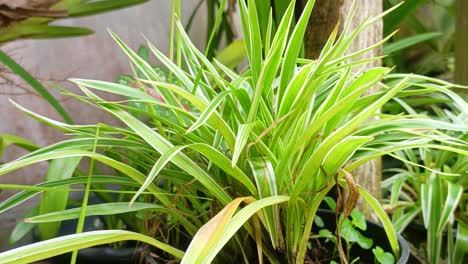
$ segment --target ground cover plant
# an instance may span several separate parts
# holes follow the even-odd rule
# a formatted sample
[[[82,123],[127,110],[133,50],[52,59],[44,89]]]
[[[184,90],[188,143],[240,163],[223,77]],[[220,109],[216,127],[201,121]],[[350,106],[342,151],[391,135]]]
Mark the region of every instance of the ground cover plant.
[[[413,163],[402,166],[386,165],[393,168],[386,171],[389,178],[383,181],[383,188],[387,190],[387,205],[396,229],[410,239],[409,242],[414,244],[412,251],[423,262],[436,263],[440,262],[455,263],[465,262],[467,229],[466,214],[466,180],[468,162],[465,155],[443,150],[432,150],[424,148],[404,151],[395,154],[409,160]],[[398,71],[409,71],[464,83],[454,75],[463,75],[463,68],[455,69],[455,56],[457,61],[463,61],[461,54],[455,55],[455,36],[463,35],[463,24],[457,24],[455,13],[463,12],[455,1],[435,1],[420,0],[404,2],[403,6],[384,19],[384,28],[387,33],[400,27],[402,32],[384,47],[383,53],[391,55],[384,60],[384,64],[395,65]],[[428,95],[403,98],[386,104],[383,111],[430,115],[433,119],[462,124],[467,124],[466,111],[457,107],[450,99],[440,94],[426,94]],[[458,147],[466,150],[467,133],[459,131],[446,133],[461,143]],[[389,0],[384,2],[388,9],[400,1]],[[452,175],[438,175],[427,168],[435,169]],[[458,90],[459,94],[464,95],[463,90]],[[426,168],[420,168],[422,163]]]
[[[367,222],[365,216],[356,209],[351,210],[350,217],[344,219],[340,214],[338,222],[340,222],[340,229],[330,230],[326,228],[324,219],[322,219],[318,214],[315,219],[315,224],[319,230],[316,234],[310,237],[311,240],[318,239],[316,240],[322,239],[324,243],[331,243],[335,246],[332,252],[330,259],[323,259],[317,260],[322,263],[339,263],[332,259],[334,255],[339,255],[338,248],[342,247],[347,259],[351,263],[360,263],[361,257],[359,254],[351,255],[353,248],[359,247],[366,250],[372,250],[375,263],[380,263],[384,264],[389,263],[396,263],[393,254],[384,251],[380,246],[376,246],[373,239],[360,232],[367,230]],[[330,197],[325,197],[324,200],[332,211],[332,212],[336,212],[336,202]],[[343,247],[338,241],[339,236],[342,239]],[[322,248],[325,245],[321,244]]]
[[[399,167],[389,168],[386,173],[390,176],[381,184],[387,192],[387,205],[396,229],[401,233],[409,232],[410,236],[418,238],[408,241],[415,244],[416,254],[423,262],[436,263],[444,261],[448,263],[462,263],[467,250],[466,243],[466,238],[468,234],[468,217],[466,208],[468,165],[468,156],[460,153],[456,153],[443,149],[433,150],[425,148],[420,148],[394,153],[397,157],[412,161]],[[425,96],[403,100],[398,100],[392,104],[388,104],[388,110],[401,107],[401,111],[415,114],[424,113],[436,119],[457,124],[467,124],[467,114],[460,109],[444,96],[439,94],[430,94]],[[449,131],[445,133],[454,140],[449,146],[456,146],[461,149],[467,150],[468,135],[466,131]],[[420,225],[422,235],[411,229]],[[434,170],[444,172],[444,174],[437,174]]]
[[[318,207],[331,189],[337,186],[348,190],[346,200],[338,199],[337,208],[347,219],[360,196],[375,210],[385,228],[395,259],[399,258],[399,247],[391,221],[378,201],[354,182],[352,172],[365,162],[389,153],[414,148],[444,149],[465,155],[467,151],[449,143],[457,141],[436,130],[452,131],[467,131],[467,125],[433,120],[421,114],[380,114],[379,109],[393,98],[437,92],[447,96],[464,111],[468,110],[468,104],[451,90],[452,84],[418,75],[392,74],[390,68],[378,67],[362,71],[363,65],[380,58],[358,60],[360,55],[383,44],[385,40],[353,53],[346,52],[354,38],[364,29],[382,18],[385,14],[366,19],[355,31],[349,28],[351,19],[345,22],[343,33],[333,32],[317,60],[299,58],[303,36],[315,1],[309,1],[297,23],[293,24],[294,0],[287,8],[274,34],[272,30],[273,19],[271,15],[264,32],[260,29],[255,1],[238,1],[249,64],[245,71],[235,72],[215,60],[211,61],[193,45],[179,22],[175,18],[177,31],[176,58],[166,56],[149,42],[149,49],[168,71],[169,76],[163,76],[115,35],[111,33],[142,77],[136,79],[136,87],[94,80],[73,79],[84,94],[65,93],[109,113],[122,122],[121,127],[112,127],[105,124],[71,125],[55,121],[17,105],[23,111],[37,120],[73,136],[73,138],[38,150],[0,167],[0,175],[46,160],[90,158],[89,171],[60,181],[53,181],[35,186],[0,185],[25,191],[0,204],[0,209],[6,210],[41,192],[51,192],[78,183],[85,185],[83,203],[79,209],[62,210],[30,217],[27,221],[33,223],[79,219],[77,234],[55,238],[0,254],[0,262],[30,262],[92,246],[126,240],[137,240],[153,246],[155,254],[166,260],[176,259],[186,263],[207,263],[230,260],[234,263],[252,261],[276,263],[304,263],[314,252],[307,247]],[[85,216],[136,213],[148,228],[142,231],[113,230],[82,232]],[[126,193],[122,201],[87,205],[90,192]],[[101,91],[122,95],[122,101],[105,101],[94,92]],[[97,161],[115,170],[113,175],[101,176],[95,165]],[[377,94],[365,95],[367,90],[375,86],[382,88]],[[106,188],[106,183],[122,186],[118,190]],[[143,103],[146,107],[136,107],[127,101]],[[158,114],[161,107],[167,111],[167,116]],[[341,259],[346,262],[346,254],[340,254]],[[441,147],[440,142],[449,144]]]

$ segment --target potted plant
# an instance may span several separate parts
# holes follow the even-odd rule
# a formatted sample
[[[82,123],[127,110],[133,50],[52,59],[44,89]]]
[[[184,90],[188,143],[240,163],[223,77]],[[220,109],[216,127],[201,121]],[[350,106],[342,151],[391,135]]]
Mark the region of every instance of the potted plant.
[[[447,142],[441,144],[441,149],[420,148],[398,152],[393,155],[394,159],[406,161],[398,168],[387,169],[388,178],[384,180],[382,184],[387,193],[387,211],[392,214],[392,220],[397,231],[405,235],[414,246],[414,255],[423,262],[436,263],[443,261],[450,263],[462,263],[467,252],[463,240],[468,231],[468,216],[466,210],[466,198],[468,163],[468,154],[467,133],[458,131],[446,131]],[[457,124],[466,124],[467,117],[463,109],[440,94],[430,94],[428,95],[399,101],[387,105],[387,111],[395,111],[399,108],[404,107],[401,111],[431,115],[436,119]],[[426,102],[426,107],[421,107],[419,102]]]
[[[127,47],[116,35],[112,35],[144,78],[138,78],[137,88],[108,82],[77,79],[72,80],[83,90],[84,96],[65,92],[114,116],[124,124],[119,128],[103,124],[85,125],[71,125],[58,122],[18,106],[23,111],[42,122],[73,135],[72,139],[41,149],[0,167],[0,175],[41,161],[75,157],[91,159],[90,168],[84,177],[85,193],[80,209],[71,209],[30,217],[29,222],[42,222],[78,219],[77,234],[55,238],[0,254],[0,262],[29,262],[92,246],[127,240],[136,240],[154,247],[153,254],[162,260],[181,259],[183,263],[209,263],[213,260],[239,262],[246,261],[303,263],[315,253],[310,247],[312,228],[319,206],[331,189],[337,186],[347,189],[349,194],[344,201],[338,199],[337,213],[344,213],[337,222],[340,226],[350,215],[359,196],[369,203],[381,220],[391,254],[399,261],[401,249],[391,221],[376,199],[353,181],[352,171],[364,163],[385,154],[401,150],[422,147],[437,147],[431,141],[444,141],[445,137],[411,133],[415,128],[431,131],[438,129],[467,130],[466,126],[437,121],[418,115],[379,115],[378,110],[391,98],[437,91],[445,94],[466,108],[466,103],[450,90],[451,84],[417,75],[391,74],[391,69],[379,67],[360,72],[361,65],[380,58],[356,60],[359,55],[382,44],[384,40],[355,53],[347,54],[346,49],[359,32],[381,18],[384,14],[365,21],[354,31],[348,30],[350,20],[345,23],[344,32],[338,38],[335,30],[316,61],[299,58],[302,40],[314,1],[309,1],[297,24],[293,26],[294,1],[290,4],[275,32],[259,32],[255,1],[239,2],[249,65],[245,71],[238,74],[215,60],[211,62],[192,43],[178,22],[177,58],[173,61],[149,43],[149,48],[170,73],[168,81],[163,81],[158,73],[136,53]],[[93,215],[111,215],[137,211],[143,224],[152,227],[141,232],[118,230],[82,232],[84,218]],[[123,201],[93,205],[86,204],[90,192],[111,192],[128,194]],[[118,176],[107,176],[107,183],[124,186],[119,190],[111,190],[104,184],[97,185],[96,161],[111,167]],[[114,93],[145,104],[147,108],[136,108],[124,103],[107,101],[95,94],[94,90]],[[67,180],[29,188],[39,192],[72,184],[75,176]],[[380,93],[364,96],[365,91],[376,85],[382,88]],[[168,110],[168,116],[158,115],[154,107],[162,107]],[[344,253],[335,258],[347,261]],[[369,121],[372,116],[380,116],[379,120]],[[268,29],[274,24],[271,18]]]

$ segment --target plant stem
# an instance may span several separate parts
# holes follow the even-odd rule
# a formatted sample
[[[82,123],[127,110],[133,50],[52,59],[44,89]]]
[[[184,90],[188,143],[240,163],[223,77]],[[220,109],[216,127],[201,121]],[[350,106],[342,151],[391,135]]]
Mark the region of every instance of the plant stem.
[[[93,175],[94,167],[95,160],[91,158],[88,173],[88,177],[85,191],[82,203],[80,216],[79,217],[77,226],[76,233],[82,233],[86,216],[86,212],[91,186],[91,176]],[[99,126],[97,126],[96,131],[96,133],[92,152],[95,153],[96,151],[97,141],[99,137]],[[70,262],[71,264],[75,264],[76,263],[77,255],[78,251],[76,250],[72,252],[72,257]]]

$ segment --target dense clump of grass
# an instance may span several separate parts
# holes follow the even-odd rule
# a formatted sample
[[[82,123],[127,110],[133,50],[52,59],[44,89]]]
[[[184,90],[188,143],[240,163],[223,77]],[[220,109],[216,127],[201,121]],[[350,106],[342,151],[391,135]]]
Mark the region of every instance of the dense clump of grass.
[[[216,61],[211,61],[190,42],[181,25],[177,22],[179,62],[174,62],[149,43],[149,48],[170,73],[168,82],[143,59],[125,45],[116,35],[112,34],[143,78],[137,78],[137,88],[101,81],[74,79],[85,95],[71,95],[111,114],[124,123],[120,128],[101,124],[80,126],[59,123],[20,107],[25,112],[43,122],[76,137],[42,149],[0,167],[0,175],[37,162],[68,157],[87,157],[114,168],[119,180],[126,179],[139,187],[124,186],[132,195],[122,196],[120,202],[130,202],[126,208],[120,203],[108,203],[97,210],[91,205],[84,210],[65,211],[39,216],[42,221],[50,221],[58,214],[76,218],[92,214],[107,214],[146,210],[146,218],[157,222],[156,239],[125,231],[110,231],[80,234],[30,246],[20,251],[1,254],[0,260],[19,256],[17,252],[33,252],[27,260],[34,260],[54,254],[51,249],[75,239],[80,242],[63,247],[69,251],[101,243],[132,239],[146,242],[188,263],[209,263],[219,254],[238,254],[240,259],[258,259],[261,263],[265,257],[274,264],[284,257],[291,262],[302,263],[307,253],[307,245],[316,211],[329,190],[336,185],[349,189],[350,197],[343,206],[345,212],[350,212],[360,194],[375,210],[382,222],[395,255],[399,252],[395,233],[389,218],[376,200],[353,181],[352,172],[365,162],[398,150],[425,147],[439,148],[438,142],[457,141],[434,130],[466,130],[467,126],[432,120],[422,115],[381,115],[378,110],[392,98],[435,92],[452,99],[463,109],[468,110],[468,104],[448,89],[452,84],[416,75],[392,74],[389,68],[379,67],[361,71],[364,65],[379,58],[359,60],[360,55],[383,44],[385,40],[353,53],[347,53],[349,45],[360,32],[380,19],[384,14],[364,20],[356,30],[350,30],[348,20],[340,37],[333,32],[317,60],[299,58],[302,41],[314,1],[309,1],[296,25],[293,25],[294,1],[290,4],[274,33],[271,15],[265,33],[260,30],[255,1],[239,2],[249,65],[244,71],[236,72]],[[123,95],[144,104],[138,109],[123,102],[106,101],[95,94],[94,90]],[[367,96],[365,91],[377,85],[382,91]],[[184,253],[178,249],[187,240],[192,241]],[[169,115],[161,116],[155,106],[169,110]],[[458,148],[443,146],[455,152],[467,152]],[[99,179],[91,175],[90,184]],[[108,183],[113,183],[113,176],[108,178]]]

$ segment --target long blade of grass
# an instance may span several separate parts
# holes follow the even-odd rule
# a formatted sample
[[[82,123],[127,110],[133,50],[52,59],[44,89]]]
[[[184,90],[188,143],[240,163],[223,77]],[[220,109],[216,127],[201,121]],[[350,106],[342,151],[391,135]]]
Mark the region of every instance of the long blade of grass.
[[[144,74],[149,80],[156,81],[160,81],[160,77],[155,71],[152,66],[141,57],[127,46],[116,34],[111,31],[109,31],[111,35],[124,52],[130,59],[140,72]],[[165,101],[169,102],[176,106],[181,106],[180,102],[170,93],[164,90],[158,90]]]
[[[395,229],[398,233],[402,233],[409,224],[417,217],[421,214],[421,208],[420,206],[416,206],[403,215],[398,218],[398,219],[394,221],[394,225]]]
[[[30,263],[49,258],[76,250],[115,242],[133,240],[149,244],[166,252],[178,258],[182,258],[184,254],[183,252],[171,246],[161,242],[151,237],[132,232],[119,230],[108,230],[104,231],[95,231],[65,236],[17,248],[6,252],[0,253],[0,263],[15,263],[15,264]]]
[[[261,104],[263,94],[268,94],[272,87],[273,82],[277,75],[277,72],[280,67],[282,55],[286,47],[290,29],[294,13],[295,0],[290,2],[290,4],[279,26],[274,39],[273,40],[271,48],[264,62],[264,67],[261,67],[259,74],[258,79],[252,79],[254,80],[253,84],[255,85],[254,94],[252,100],[252,106],[248,114],[247,120],[248,124],[254,122],[257,116],[258,110]],[[260,41],[258,45],[262,45]]]
[[[447,182],[448,185],[447,196],[443,210],[441,216],[439,220],[439,224],[437,230],[438,233],[441,233],[446,226],[446,225],[451,217],[453,217],[454,213],[457,208],[457,206],[461,200],[461,198],[463,194],[463,186],[459,184],[455,184],[450,182]]]
[[[266,207],[286,202],[290,199],[286,196],[274,196],[266,198],[253,202],[239,211],[227,224],[222,235],[210,250],[209,255],[205,259],[209,264],[221,250],[225,245],[235,234],[253,215],[257,213],[262,209]]]
[[[28,23],[25,21],[15,24],[15,30],[10,30],[0,36],[0,43],[6,42],[21,38],[39,39],[48,38],[56,38],[73,37],[89,35],[94,33],[94,31],[90,29],[86,28],[65,26],[49,25],[46,23],[41,24],[39,23]]]
[[[373,210],[379,218],[383,226],[391,247],[393,252],[396,257],[398,257],[400,252],[399,245],[397,238],[396,233],[391,220],[377,199],[376,199],[369,193],[364,189],[359,187],[359,193],[367,203],[371,206]]]
[[[197,151],[229,175],[233,177],[249,191],[251,195],[257,195],[257,190],[252,182],[247,175],[245,175],[243,171],[236,166],[232,166],[231,161],[227,157],[217,150],[211,146],[207,144],[199,143],[190,144],[181,146],[176,146],[172,148],[167,152],[163,154],[155,164],[148,176],[145,182],[139,189],[132,199],[130,203],[136,200],[136,197],[140,195],[149,185],[156,177],[166,164],[171,161],[172,158],[184,149],[191,149]]]
[[[254,176],[258,191],[260,199],[264,198],[278,195],[277,181],[274,170],[270,161],[260,158],[249,160],[249,162]],[[273,248],[277,248],[279,242],[282,238],[280,237],[281,229],[279,210],[278,206],[271,206],[273,207],[263,208],[266,222]]]
[[[56,181],[71,178],[82,157],[73,157],[71,158],[59,159],[51,160],[47,173],[45,177],[45,181]],[[39,214],[45,214],[51,212],[63,210],[65,209],[67,205],[69,192],[67,186],[58,191],[49,192],[47,191],[42,194],[39,209]],[[57,236],[60,228],[60,223],[49,223],[47,224],[42,224],[38,225],[39,232],[42,239],[49,239]]]
[[[315,0],[310,0],[312,1],[308,1],[302,12],[301,16],[298,21],[293,31],[287,46],[284,57],[284,63],[282,66],[280,78],[280,90],[278,93],[278,102],[281,102],[281,98],[285,89],[286,89],[287,85],[294,75],[297,59],[301,49],[301,45],[297,45],[303,41],[305,33],[311,13],[315,4]]]
[[[425,33],[416,35],[399,40],[386,44],[383,46],[382,53],[385,55],[389,55],[403,50],[407,48],[426,41],[433,39],[442,35],[442,33],[438,32],[428,32],[430,33]]]
[[[34,186],[24,186],[24,188],[29,187],[28,189],[20,192],[12,196],[4,201],[0,203],[0,214],[23,203],[46,190],[52,191],[52,188],[55,188],[60,191],[60,187],[73,185],[76,184],[82,184],[87,182],[87,177],[83,176],[78,177],[74,177],[66,179],[42,183]],[[90,183],[97,184],[109,184],[109,183],[131,187],[137,187],[140,185],[133,180],[129,178],[114,176],[104,176],[94,175]],[[4,185],[0,185],[0,189],[6,189]],[[17,188],[10,188],[12,189],[21,190],[23,189]]]
[[[463,223],[459,223],[457,231],[456,238],[455,250],[453,258],[453,263],[463,263],[466,254],[468,254],[468,226]]]
[[[131,206],[126,202],[117,202],[113,203],[107,203],[92,205],[88,205],[86,211],[85,216],[98,216],[111,215],[138,211],[145,210],[157,211],[167,213],[171,213],[170,209],[160,205],[147,203],[135,202]],[[36,216],[27,218],[26,217],[25,222],[30,223],[41,223],[54,222],[75,219],[79,218],[81,211],[81,207],[64,210],[60,210],[53,212],[45,214],[40,214]]]
[[[256,5],[254,0],[248,0],[248,5],[247,7],[245,1],[239,1],[239,6],[241,13],[241,20],[245,39],[247,48],[247,52],[249,59],[252,72],[252,78],[253,84],[257,82],[259,78],[263,60],[262,55],[262,45],[260,27],[258,19],[258,14],[256,9]]]
[[[134,168],[121,162],[119,162],[104,155],[87,151],[79,150],[60,150],[62,151],[57,151],[38,155],[14,161],[8,164],[4,165],[0,167],[0,176],[10,172],[38,162],[62,158],[75,157],[90,157],[111,167],[125,174],[137,182],[143,184],[145,180],[146,176]],[[169,205],[170,201],[163,195],[158,195],[162,193],[156,185],[150,185],[148,189],[160,200],[165,204]]]
[[[213,97],[213,99],[202,113],[196,122],[188,129],[186,133],[189,133],[195,130],[206,123],[216,110],[225,98],[230,94],[236,91],[234,90],[230,90],[219,93],[214,99]]]
[[[185,148],[187,146],[175,146],[161,156],[154,165],[150,172],[149,173],[145,181],[129,202],[129,206],[132,206],[133,204],[136,200],[148,187],[155,179],[165,166],[170,162],[172,158]]]
[[[28,151],[34,151],[40,148],[39,147],[39,146],[25,139],[14,135],[6,134],[0,134],[0,159],[3,155],[4,150],[11,145],[13,145],[22,148]]]
[[[89,198],[91,186],[91,177],[94,171],[95,161],[94,159],[91,159],[89,164],[88,173],[88,178],[86,183],[84,192],[81,204],[81,208],[78,208],[79,213],[78,218],[78,220],[75,232],[76,234],[81,233],[83,232],[86,215]],[[96,148],[97,148],[96,144],[100,133],[100,129],[98,126],[95,133],[94,140],[92,150],[93,153],[96,153]],[[74,250],[72,253],[70,264],[75,264],[77,259],[78,254],[78,250]]]
[[[241,124],[239,127],[238,133],[236,137],[236,140],[234,150],[232,157],[232,166],[234,167],[237,163],[238,160],[246,145],[253,128],[254,128],[255,124],[256,123],[250,123],[248,124]]]
[[[237,198],[223,208],[224,209],[220,212],[207,223],[199,229],[199,230],[192,240],[181,263],[209,263],[207,260],[207,256],[210,252],[212,247],[216,244],[219,237],[221,237],[225,230],[228,223],[241,203],[246,199],[244,198]]]
[[[142,81],[154,84],[155,85],[169,90],[173,92],[187,100],[195,106],[198,110],[203,111],[208,107],[207,104],[189,92],[175,85],[167,84],[166,83],[154,82],[142,80]],[[216,127],[223,136],[224,139],[230,150],[233,151],[234,149],[235,140],[234,135],[231,129],[223,119],[217,112],[213,112],[209,120],[214,127]]]
[[[71,5],[68,10],[69,16],[73,17],[86,16],[110,11],[122,8],[147,2],[149,0],[122,0],[118,1],[110,0],[100,0],[102,1],[91,2],[87,2],[77,5]]]

